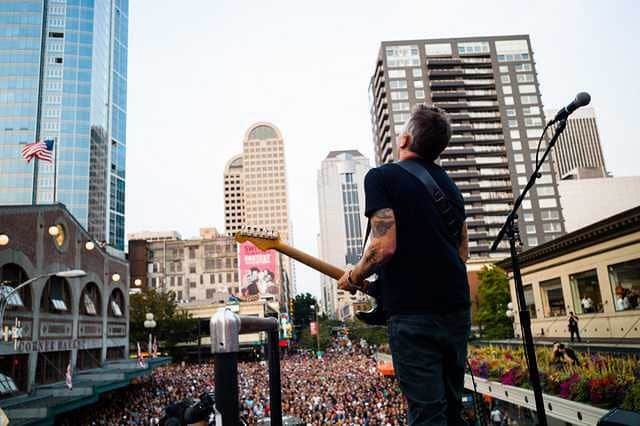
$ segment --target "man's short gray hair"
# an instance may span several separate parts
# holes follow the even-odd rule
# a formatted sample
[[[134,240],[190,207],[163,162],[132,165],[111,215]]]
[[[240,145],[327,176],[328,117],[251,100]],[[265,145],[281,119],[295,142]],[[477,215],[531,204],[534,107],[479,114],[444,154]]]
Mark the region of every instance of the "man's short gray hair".
[[[449,119],[446,113],[443,109],[425,104],[419,104],[415,108],[405,126],[404,131],[412,136],[410,150],[426,160],[433,161],[441,154],[448,145],[451,135],[451,127]]]

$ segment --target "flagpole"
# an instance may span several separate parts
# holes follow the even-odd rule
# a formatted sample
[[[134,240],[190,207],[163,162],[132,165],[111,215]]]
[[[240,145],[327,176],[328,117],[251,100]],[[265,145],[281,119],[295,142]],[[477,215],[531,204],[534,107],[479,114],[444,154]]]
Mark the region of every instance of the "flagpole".
[[[54,162],[53,183],[53,204],[57,204],[57,157],[58,141],[57,137],[55,138],[54,139],[54,144],[53,148],[54,152]]]
[[[43,90],[44,74],[46,54],[46,36],[48,7],[48,0],[43,1],[41,34],[40,57],[39,77],[38,86],[38,93],[36,117],[35,142],[39,142],[40,138],[42,111]],[[38,159],[35,157],[32,190],[32,205],[38,204],[37,203],[38,175],[39,163]]]

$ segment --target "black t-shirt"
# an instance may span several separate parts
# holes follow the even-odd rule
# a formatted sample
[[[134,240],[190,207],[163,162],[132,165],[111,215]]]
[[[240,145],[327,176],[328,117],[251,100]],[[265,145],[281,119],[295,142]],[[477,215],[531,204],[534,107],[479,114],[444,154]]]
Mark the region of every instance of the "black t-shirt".
[[[384,265],[378,273],[382,279],[381,296],[383,306],[388,315],[404,313],[444,312],[467,308],[471,305],[465,264],[459,256],[458,247],[451,241],[441,215],[429,193],[422,182],[396,164],[386,164],[369,171],[365,177],[365,188],[366,202],[365,215],[369,217],[378,210],[390,207],[394,212],[396,223],[396,250],[390,261]],[[443,169],[434,163],[418,160],[421,165],[426,168],[444,193],[459,217],[464,218],[464,202],[460,191]]]

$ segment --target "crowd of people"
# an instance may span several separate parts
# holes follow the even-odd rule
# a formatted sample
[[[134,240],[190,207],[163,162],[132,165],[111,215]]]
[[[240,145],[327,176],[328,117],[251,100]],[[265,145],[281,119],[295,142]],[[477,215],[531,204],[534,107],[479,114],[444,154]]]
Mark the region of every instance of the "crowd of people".
[[[396,381],[380,374],[375,360],[368,349],[357,345],[346,346],[334,344],[319,358],[310,353],[300,351],[286,355],[281,364],[282,396],[283,414],[299,418],[307,425],[337,424],[342,425],[406,425],[406,403]],[[77,413],[67,424],[110,425],[149,425],[158,424],[167,405],[188,398],[196,398],[203,392],[213,390],[213,364],[208,362],[200,364],[177,364],[156,369],[150,377],[124,390],[112,393],[109,398],[95,406]],[[241,414],[248,424],[256,424],[258,419],[269,416],[268,372],[266,362],[240,362],[239,367],[239,390]]]

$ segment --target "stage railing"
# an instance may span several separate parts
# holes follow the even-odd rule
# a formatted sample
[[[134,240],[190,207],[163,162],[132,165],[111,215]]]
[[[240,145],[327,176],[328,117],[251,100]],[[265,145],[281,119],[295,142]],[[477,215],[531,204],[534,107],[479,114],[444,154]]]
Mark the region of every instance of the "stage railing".
[[[219,311],[210,318],[211,341],[211,350],[214,357],[214,372],[216,408],[221,413],[223,425],[240,425],[240,407],[238,385],[238,367],[239,335],[248,333],[267,332],[268,367],[270,398],[270,425],[277,426],[282,426],[281,387],[278,323],[276,318],[264,318],[240,316],[227,309]]]

